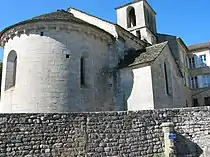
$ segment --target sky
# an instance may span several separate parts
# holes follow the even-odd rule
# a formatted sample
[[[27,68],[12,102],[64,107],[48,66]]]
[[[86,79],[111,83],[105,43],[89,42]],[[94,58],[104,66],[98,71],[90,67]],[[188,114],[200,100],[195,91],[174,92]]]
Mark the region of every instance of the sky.
[[[208,31],[210,24],[210,10],[209,8],[210,4],[210,0],[203,0],[200,2],[196,1],[184,0],[148,0],[148,2],[153,8],[157,14],[156,21],[157,19],[157,31],[160,33],[175,35],[181,37],[187,45],[195,44],[197,43],[206,42],[210,40],[210,31]],[[115,7],[123,5],[134,0],[20,0],[16,1],[10,0],[1,0],[0,19],[0,31],[6,27],[26,19],[42,14],[54,11],[58,9],[66,9],[69,7],[73,7],[94,15],[109,21],[116,22],[116,14]],[[3,53],[2,48],[0,48],[0,60],[2,59]]]

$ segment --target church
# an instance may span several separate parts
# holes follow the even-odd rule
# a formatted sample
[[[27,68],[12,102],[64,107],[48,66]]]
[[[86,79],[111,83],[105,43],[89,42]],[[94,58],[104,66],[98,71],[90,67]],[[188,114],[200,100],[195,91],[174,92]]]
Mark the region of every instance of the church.
[[[156,13],[146,0],[136,0],[116,8],[117,19],[117,23],[113,23],[74,8],[69,8],[66,10],[59,10],[31,18],[8,27],[0,32],[0,44],[4,49],[3,67],[1,91],[0,113],[45,113],[78,112],[121,111],[151,110],[165,108],[178,108],[196,106],[210,105],[210,75],[209,65],[210,61],[209,54],[210,44],[208,43],[186,46],[182,39],[176,36],[158,33],[156,27]]]

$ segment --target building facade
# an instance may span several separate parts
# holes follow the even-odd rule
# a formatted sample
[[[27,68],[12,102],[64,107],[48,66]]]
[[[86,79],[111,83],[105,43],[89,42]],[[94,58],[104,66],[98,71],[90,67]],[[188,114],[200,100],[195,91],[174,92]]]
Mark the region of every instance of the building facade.
[[[188,85],[192,90],[193,106],[203,106],[201,105],[209,106],[210,104],[210,72],[209,68],[210,64],[210,43],[208,42],[204,43],[188,46],[189,50],[187,54],[188,55],[187,62],[186,60],[189,70]]]
[[[0,37],[1,45],[4,49],[3,68],[1,91],[1,95],[0,112],[4,113],[31,112],[80,112],[126,110],[135,110],[183,107],[201,105],[208,105],[209,100],[208,98],[209,78],[208,74],[209,56],[209,49],[205,47],[194,48],[193,46],[187,47],[181,39],[175,36],[157,33],[156,24],[156,13],[148,3],[144,0],[138,0],[121,6],[116,8],[117,16],[117,24],[104,20],[74,8],[70,8],[38,16],[18,23],[6,28],[0,32]]]

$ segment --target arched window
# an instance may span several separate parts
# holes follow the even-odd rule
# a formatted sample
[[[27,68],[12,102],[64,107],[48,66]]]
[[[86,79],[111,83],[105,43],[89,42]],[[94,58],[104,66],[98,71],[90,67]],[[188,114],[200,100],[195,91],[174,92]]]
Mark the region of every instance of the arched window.
[[[6,70],[5,89],[6,90],[14,86],[15,86],[16,79],[16,75],[17,61],[17,55],[16,51],[12,50],[14,51],[12,51],[8,54],[7,61]]]
[[[88,53],[87,52],[83,52],[81,57],[80,60],[80,83],[81,87],[83,87],[87,85],[86,78],[87,77],[86,74],[87,63]]]
[[[128,28],[136,26],[136,20],[135,9],[132,7],[128,7],[127,12],[127,24]]]

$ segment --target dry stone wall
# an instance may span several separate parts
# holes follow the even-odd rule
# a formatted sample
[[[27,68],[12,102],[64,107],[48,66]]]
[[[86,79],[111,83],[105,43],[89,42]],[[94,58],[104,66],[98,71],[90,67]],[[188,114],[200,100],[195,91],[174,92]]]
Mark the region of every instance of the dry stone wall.
[[[188,156],[196,157],[199,156],[207,157],[210,152],[210,108],[205,107],[203,108],[171,109],[169,110],[158,110],[131,112],[114,112],[92,113],[69,113],[47,114],[0,114],[0,156],[3,157],[7,156],[44,157],[52,156],[73,157],[141,157],[154,157],[163,156],[164,152],[164,135],[161,126],[162,123],[169,121],[175,123],[175,131],[177,135],[176,144],[177,157]]]

